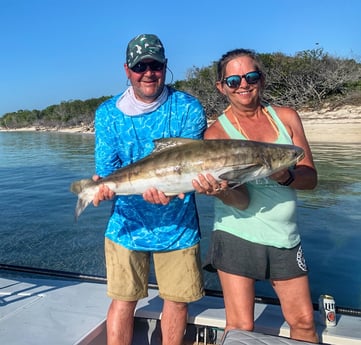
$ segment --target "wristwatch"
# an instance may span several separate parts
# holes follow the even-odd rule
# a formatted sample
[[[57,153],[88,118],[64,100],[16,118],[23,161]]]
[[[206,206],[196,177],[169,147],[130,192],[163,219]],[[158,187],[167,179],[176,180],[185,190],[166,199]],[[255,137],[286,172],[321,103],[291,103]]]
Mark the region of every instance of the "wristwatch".
[[[289,178],[285,181],[283,182],[279,182],[277,183],[283,186],[289,186],[295,179],[293,170],[289,169],[288,168]]]

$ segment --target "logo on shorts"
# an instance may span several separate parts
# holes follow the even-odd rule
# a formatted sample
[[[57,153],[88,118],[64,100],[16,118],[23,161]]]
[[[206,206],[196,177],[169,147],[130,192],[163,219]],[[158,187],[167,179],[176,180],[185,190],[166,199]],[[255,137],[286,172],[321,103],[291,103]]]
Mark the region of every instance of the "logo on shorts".
[[[298,249],[297,254],[297,263],[300,269],[304,271],[306,271],[308,270],[307,267],[303,252],[301,245]]]

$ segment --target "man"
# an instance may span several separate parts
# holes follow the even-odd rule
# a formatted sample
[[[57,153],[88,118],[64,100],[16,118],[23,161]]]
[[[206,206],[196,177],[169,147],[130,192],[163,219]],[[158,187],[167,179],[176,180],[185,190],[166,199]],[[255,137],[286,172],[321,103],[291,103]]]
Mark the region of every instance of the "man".
[[[187,321],[187,303],[198,300],[204,295],[199,250],[200,232],[195,204],[194,193],[187,193],[171,198],[150,186],[143,195],[115,196],[113,209],[105,235],[105,249],[108,285],[107,292],[112,299],[107,318],[107,333],[108,345],[130,345],[132,341],[135,308],[138,300],[147,296],[150,255],[153,255],[154,264],[160,296],[164,300],[161,323],[162,345],[181,345]],[[97,178],[107,176],[115,170],[138,160],[151,153],[154,147],[153,140],[168,137],[201,138],[206,127],[206,118],[203,109],[198,100],[187,94],[171,88],[165,85],[167,61],[162,43],[156,35],[142,33],[128,43],[124,67],[130,86],[125,92],[106,101],[96,110],[95,125],[95,157]],[[111,199],[115,194],[103,185],[93,201],[96,207],[101,200]]]

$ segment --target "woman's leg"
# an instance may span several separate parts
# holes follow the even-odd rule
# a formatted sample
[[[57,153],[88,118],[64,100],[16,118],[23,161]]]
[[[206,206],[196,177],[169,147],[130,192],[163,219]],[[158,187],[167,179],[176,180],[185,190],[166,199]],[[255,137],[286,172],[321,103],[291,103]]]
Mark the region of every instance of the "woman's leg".
[[[226,318],[226,331],[233,329],[239,329],[252,331],[254,327],[254,299],[255,295],[254,290],[254,280],[252,279],[228,273],[218,270],[218,273],[222,288],[224,299]]]
[[[290,334],[291,338],[315,343],[318,343],[318,338],[315,327],[313,313],[313,307],[309,290],[308,277],[305,275],[300,277],[284,280],[275,280],[271,281],[274,289],[277,294],[280,301],[283,314],[290,327]]]

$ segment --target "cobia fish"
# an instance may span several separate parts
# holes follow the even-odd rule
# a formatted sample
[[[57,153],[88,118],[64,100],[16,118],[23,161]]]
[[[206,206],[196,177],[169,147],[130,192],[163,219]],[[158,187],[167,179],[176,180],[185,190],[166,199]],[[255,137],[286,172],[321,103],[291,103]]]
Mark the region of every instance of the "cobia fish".
[[[101,184],[105,184],[117,195],[141,194],[152,186],[170,196],[194,190],[191,182],[200,174],[210,174],[219,180],[224,180],[238,185],[253,180],[266,177],[278,171],[293,165],[303,158],[304,153],[302,149],[297,146],[250,141],[226,139],[200,140],[177,138],[155,140],[155,148],[151,154],[134,163],[119,169],[106,177],[96,181],[85,179],[71,183],[71,191],[78,195],[75,213],[77,219],[85,208],[91,203]]]

